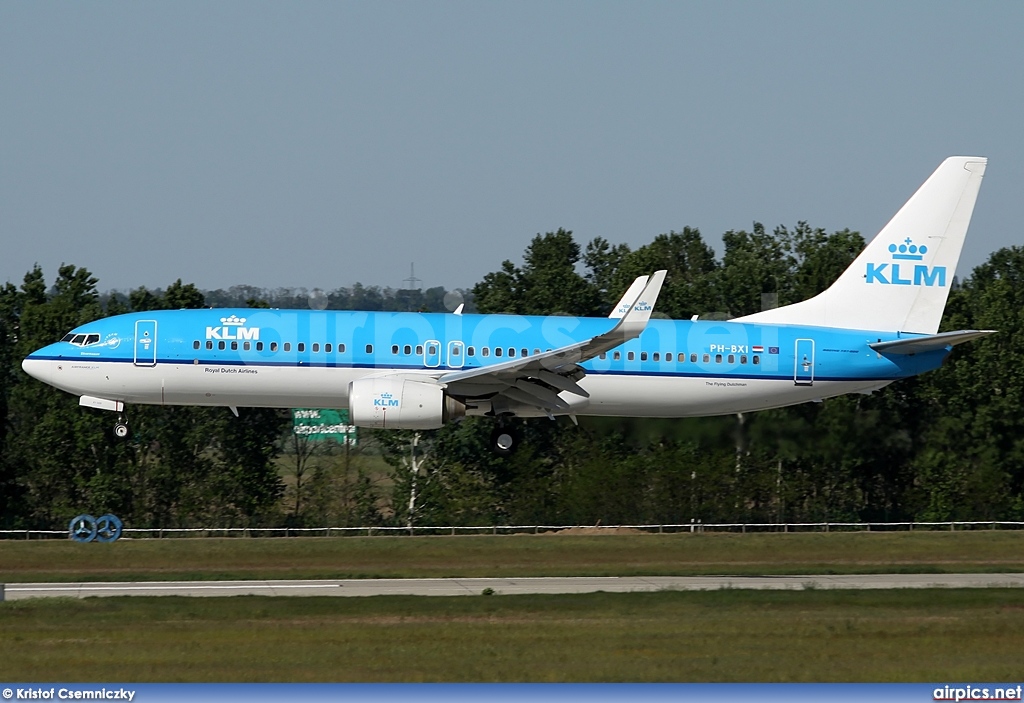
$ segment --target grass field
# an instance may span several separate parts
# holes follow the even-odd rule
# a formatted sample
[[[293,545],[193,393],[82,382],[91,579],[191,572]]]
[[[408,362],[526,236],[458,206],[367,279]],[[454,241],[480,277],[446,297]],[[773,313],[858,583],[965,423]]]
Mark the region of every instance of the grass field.
[[[548,596],[309,598],[139,598],[35,599],[0,603],[0,680],[56,681],[881,681],[1018,680],[1024,648],[1024,589],[762,592],[737,590]],[[1024,572],[1024,532],[974,531],[970,532],[741,534],[559,534],[514,536],[124,540],[111,544],[81,544],[68,541],[0,541],[0,582],[116,580],[494,576],[1012,572]]]
[[[230,538],[142,540],[123,540],[110,544],[63,541],[0,541],[0,582],[106,580],[179,580],[313,578],[678,575],[726,574],[731,575],[879,573],[1024,572],[1024,531],[973,531],[965,532],[706,534],[556,534],[501,536],[293,538],[262,539]]]
[[[762,681],[1019,681],[1024,647],[1024,590],[845,591],[760,592],[752,591],[675,592],[549,596],[314,598],[98,598],[82,600],[37,599],[0,604],[0,680],[153,682],[170,681]]]

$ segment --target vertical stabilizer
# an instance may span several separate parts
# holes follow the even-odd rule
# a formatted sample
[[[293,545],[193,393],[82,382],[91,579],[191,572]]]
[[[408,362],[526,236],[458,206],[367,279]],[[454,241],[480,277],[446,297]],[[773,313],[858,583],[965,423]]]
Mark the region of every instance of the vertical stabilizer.
[[[985,157],[951,157],[946,159],[878,234],[831,287],[814,298],[795,304],[742,317],[735,321],[777,324],[811,325],[840,328],[903,331],[928,334],[937,332],[956,269],[987,162]]]

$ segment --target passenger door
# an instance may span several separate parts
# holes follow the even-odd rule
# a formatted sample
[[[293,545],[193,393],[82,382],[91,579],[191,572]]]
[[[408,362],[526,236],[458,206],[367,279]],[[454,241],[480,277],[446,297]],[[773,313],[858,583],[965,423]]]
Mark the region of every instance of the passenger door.
[[[814,341],[811,339],[797,339],[795,343],[794,374],[795,385],[813,385],[814,375]]]
[[[157,322],[153,320],[137,320],[135,326],[134,355],[134,362],[135,366],[151,367],[156,365],[157,351]]]

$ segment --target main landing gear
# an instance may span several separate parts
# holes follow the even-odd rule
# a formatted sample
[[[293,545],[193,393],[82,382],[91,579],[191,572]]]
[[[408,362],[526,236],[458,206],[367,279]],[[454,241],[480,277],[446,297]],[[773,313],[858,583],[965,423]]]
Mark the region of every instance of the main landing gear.
[[[518,432],[511,427],[498,424],[491,433],[491,446],[494,453],[500,456],[508,456],[512,454],[518,446],[520,439]]]
[[[114,427],[114,435],[119,439],[123,439],[127,437],[129,433],[127,422],[123,416],[119,416],[117,422]]]

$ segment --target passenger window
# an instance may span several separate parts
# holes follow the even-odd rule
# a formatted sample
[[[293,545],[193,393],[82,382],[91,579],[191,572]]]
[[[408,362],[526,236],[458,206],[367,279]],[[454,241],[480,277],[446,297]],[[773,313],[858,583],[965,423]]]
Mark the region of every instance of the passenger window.
[[[693,353],[690,356],[690,362],[692,363],[696,363],[697,361],[697,354]]]
[[[627,353],[627,358],[630,362],[631,361],[635,360],[635,352],[631,351]]]
[[[475,356],[475,349],[472,345],[467,348],[467,356],[471,356],[469,357]]]
[[[451,355],[456,357],[460,356],[460,348],[457,346],[453,346],[451,349]]]
[[[432,356],[437,354],[438,350],[436,346],[432,344],[428,345],[428,355]]]
[[[330,343],[325,343],[324,348],[325,353],[331,353],[332,351],[332,344]]]
[[[607,352],[602,352],[599,356],[600,359],[605,360],[607,357]]]
[[[747,356],[745,355],[741,355],[740,358],[740,363],[745,365],[746,363],[747,365]]]
[[[646,352],[641,352],[641,361],[647,361],[648,359],[648,353]]]
[[[346,350],[346,344],[342,343],[338,345],[338,353],[344,353]]]
[[[291,344],[289,342],[285,342],[283,346],[283,351],[286,352],[290,352],[291,348]]]
[[[723,359],[723,358],[722,354],[716,354],[715,361],[715,363],[722,363]]]
[[[411,355],[412,351],[412,349],[411,345],[404,345],[403,350],[404,355]]]
[[[218,344],[218,350],[224,350],[226,347],[226,343],[223,341],[219,341]]]
[[[485,347],[483,348],[482,349],[482,356],[484,357],[488,357],[489,355],[489,348]]]
[[[276,342],[271,342],[270,345],[270,351],[273,352],[277,352],[278,348],[278,343]]]
[[[529,356],[529,352],[528,349],[524,348],[521,351],[521,355],[522,357],[526,357]]]
[[[247,351],[251,350],[251,342],[247,341],[243,343],[243,348],[246,352]]]
[[[373,345],[368,343],[365,347],[365,351],[368,355],[373,353]]]
[[[513,348],[509,348],[508,351],[508,355],[511,359],[512,358],[516,356],[516,350]]]
[[[193,344],[193,349],[200,349],[200,343],[197,339]]]
[[[709,363],[710,361],[710,355],[708,354],[703,354],[702,357],[702,363]]]
[[[423,353],[424,349],[422,345],[417,345],[416,348],[416,355],[420,356],[424,354]]]
[[[260,352],[264,351],[264,343],[260,341],[256,343],[256,350]]]
[[[207,341],[204,347],[208,350],[212,350],[213,348],[213,342],[211,341]]]
[[[665,361],[670,362],[673,360],[673,355],[671,352],[665,354]]]
[[[653,353],[653,361],[660,361],[660,355],[658,352],[654,352],[656,353]]]
[[[503,349],[499,347],[496,347],[494,351],[495,356],[497,357],[501,357],[503,353]]]
[[[759,357],[758,355],[754,355],[752,360],[754,365],[758,365],[759,363]]]
[[[297,346],[297,351],[301,353],[305,351],[305,344],[303,343],[298,343]]]
[[[730,364],[734,364],[735,362],[735,357],[732,353],[728,357],[728,363]]]
[[[238,350],[238,342],[236,341],[232,341],[230,347],[231,345],[231,350],[236,351]]]
[[[616,361],[621,359],[621,352],[617,351],[616,350],[613,354],[613,360],[617,360]]]
[[[312,352],[317,353],[320,351],[320,347],[319,343],[313,343],[312,346]]]
[[[391,353],[396,356],[399,352],[399,345],[392,345],[391,349]]]

